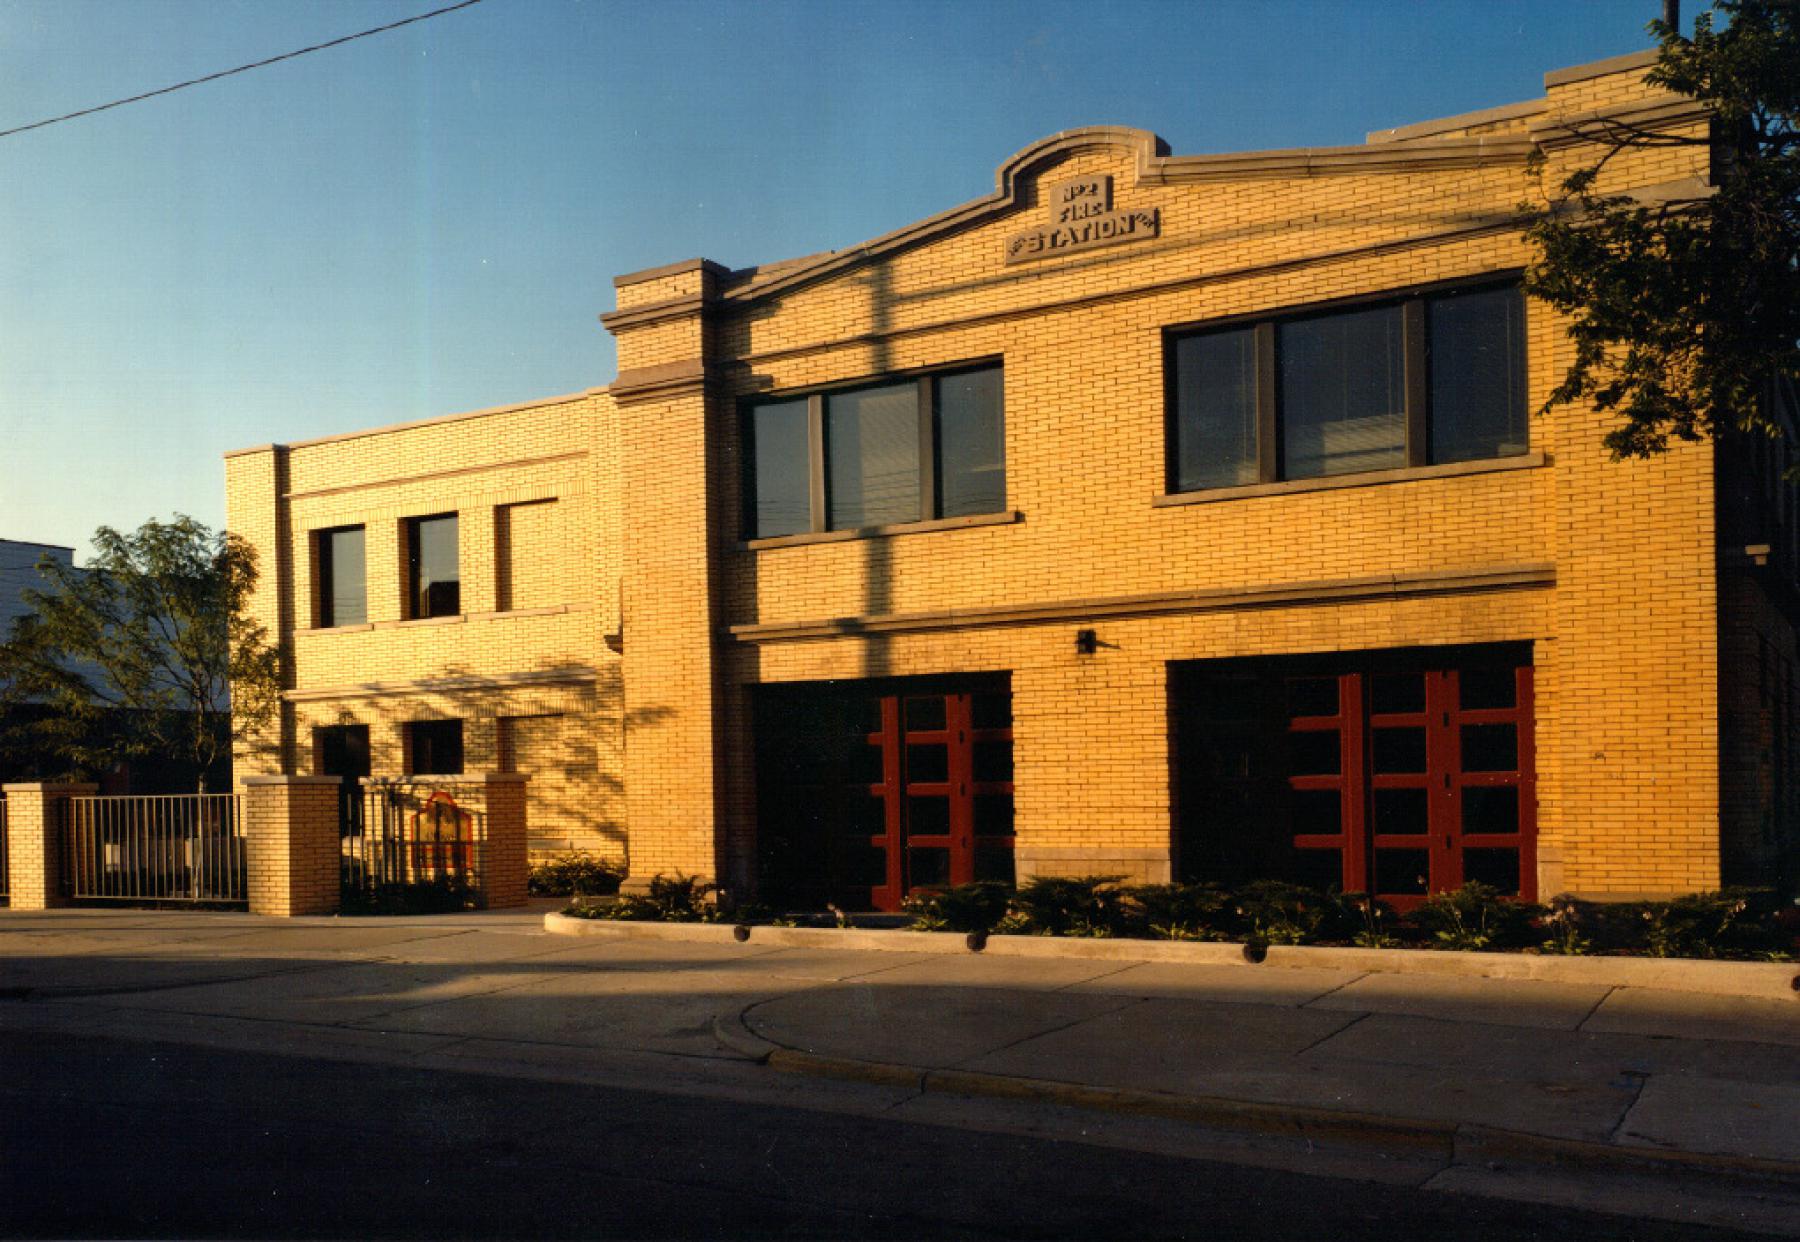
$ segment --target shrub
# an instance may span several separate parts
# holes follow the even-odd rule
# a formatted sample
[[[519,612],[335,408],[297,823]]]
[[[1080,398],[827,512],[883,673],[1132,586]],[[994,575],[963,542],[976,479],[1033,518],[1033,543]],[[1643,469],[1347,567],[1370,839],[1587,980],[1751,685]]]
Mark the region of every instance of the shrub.
[[[342,889],[340,912],[346,915],[401,916],[458,912],[481,907],[481,892],[465,877],[442,876],[431,879],[407,883],[381,883],[370,886],[359,885]]]
[[[1786,959],[1795,945],[1782,931],[1774,894],[1765,891],[1729,889],[1636,905],[1636,946],[1648,956],[1696,958],[1741,957]]]
[[[1412,915],[1412,922],[1432,937],[1433,947],[1456,950],[1517,949],[1534,942],[1533,927],[1543,913],[1541,907],[1501,896],[1496,888],[1477,882],[1468,882],[1458,889],[1431,895]]]
[[[624,863],[597,857],[585,851],[578,850],[561,855],[549,861],[536,864],[531,868],[528,879],[528,891],[535,896],[598,896],[616,894],[626,873]]]
[[[609,905],[592,909],[592,917],[627,921],[716,922],[722,918],[721,907],[705,899],[717,890],[715,885],[681,873],[671,876],[659,874],[652,879],[647,893],[622,895]]]
[[[903,910],[913,917],[912,928],[920,931],[990,932],[1006,914],[1011,892],[1006,885],[990,881],[979,881],[936,891],[924,892],[910,896],[903,902]]]
[[[1225,890],[1213,884],[1165,884],[1139,886],[1123,889],[1122,896],[1129,934],[1169,940],[1219,940],[1225,938],[1221,926],[1230,897]]]
[[[1123,925],[1122,892],[1116,886],[1122,875],[1078,877],[1038,877],[1021,886],[1013,896],[1008,915],[994,929],[1004,932],[1087,937],[1105,937],[1117,934]]]
[[[1303,886],[1268,880],[1253,882],[1236,891],[1231,904],[1233,931],[1247,939],[1268,944],[1308,944],[1326,940],[1349,940],[1358,932],[1363,916],[1346,903],[1343,894],[1328,894]]]

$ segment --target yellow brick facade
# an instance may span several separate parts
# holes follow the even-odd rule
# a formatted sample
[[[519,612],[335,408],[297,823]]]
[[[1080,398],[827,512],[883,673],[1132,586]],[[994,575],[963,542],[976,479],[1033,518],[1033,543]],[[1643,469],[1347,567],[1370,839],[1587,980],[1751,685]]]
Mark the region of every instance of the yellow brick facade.
[[[1564,408],[1531,419],[1528,456],[1227,497],[1165,497],[1167,329],[1519,270],[1529,261],[1516,206],[1533,191],[1524,157],[1542,149],[1549,183],[1597,153],[1579,134],[1589,110],[1621,112],[1693,135],[1707,123],[1642,83],[1642,56],[1548,76],[1544,100],[1375,136],[1365,148],[1175,158],[1138,130],[1086,129],[1046,139],[1002,166],[995,194],[856,249],[734,272],[700,260],[621,278],[607,326],[619,343],[619,378],[605,391],[230,457],[230,524],[263,552],[259,615],[284,640],[290,688],[282,733],[240,758],[240,771],[312,771],[314,730],[335,722],[369,723],[376,772],[401,770],[404,721],[462,718],[469,770],[530,762],[532,842],[628,856],[634,882],[673,870],[714,876],[739,893],[758,886],[753,703],[758,686],[960,674],[1010,675],[1018,874],[1113,872],[1160,880],[1172,875],[1171,665],[1214,658],[1529,643],[1536,684],[1538,891],[1620,896],[1714,888],[1721,880],[1720,603],[1713,448],[1687,444],[1650,463],[1609,461],[1602,415]],[[996,359],[1004,375],[1005,515],[866,535],[745,542],[741,405],[745,398]],[[1008,264],[1008,238],[1045,220],[1048,186],[1109,176],[1115,211],[1156,211],[1156,237]],[[463,613],[450,621],[403,621],[404,518],[453,511],[460,515]],[[369,624],[316,630],[315,532],[349,524],[367,529]],[[1637,192],[1709,176],[1703,145],[1625,153],[1607,165],[1608,188]],[[1527,315],[1528,407],[1541,406],[1571,357],[1561,323],[1535,304]],[[1091,627],[1102,645],[1085,655],[1072,639]]]

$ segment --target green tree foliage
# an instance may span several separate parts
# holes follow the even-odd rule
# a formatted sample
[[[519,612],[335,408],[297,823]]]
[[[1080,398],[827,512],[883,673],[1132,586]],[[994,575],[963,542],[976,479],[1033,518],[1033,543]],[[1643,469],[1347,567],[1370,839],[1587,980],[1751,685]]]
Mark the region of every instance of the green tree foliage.
[[[0,708],[14,708],[38,743],[78,772],[103,772],[122,759],[156,755],[178,757],[196,767],[203,792],[208,771],[228,755],[233,742],[251,738],[270,723],[279,704],[279,664],[263,627],[247,616],[246,605],[257,578],[254,549],[239,537],[178,514],[169,524],[151,520],[129,535],[101,526],[92,540],[97,554],[80,570],[46,559],[37,566],[46,588],[23,593],[31,612],[19,618],[0,646]]]
[[[1585,401],[1619,416],[1605,443],[1616,457],[1647,457],[1665,450],[1673,440],[1697,441],[1735,427],[1773,435],[1779,430],[1768,407],[1772,384],[1800,382],[1800,5],[1793,0],[1715,0],[1711,11],[1698,15],[1691,39],[1661,21],[1649,24],[1662,48],[1647,81],[1705,104],[1716,117],[1710,137],[1684,136],[1619,122],[1576,123],[1576,132],[1609,148],[1597,164],[1570,175],[1549,195],[1527,232],[1538,253],[1526,277],[1527,291],[1569,315],[1576,358],[1544,408]],[[1702,198],[1653,205],[1597,191],[1601,169],[1620,151],[1678,145],[1712,146],[1715,192]]]

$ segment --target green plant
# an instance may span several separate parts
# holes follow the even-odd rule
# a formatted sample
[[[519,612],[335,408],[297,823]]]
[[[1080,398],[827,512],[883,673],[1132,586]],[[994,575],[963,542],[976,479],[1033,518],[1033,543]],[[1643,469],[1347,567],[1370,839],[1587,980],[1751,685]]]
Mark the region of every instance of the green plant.
[[[1038,877],[1021,886],[1013,896],[1009,915],[996,930],[1022,931],[1034,934],[1086,937],[1108,937],[1117,933],[1123,924],[1122,893],[1116,886],[1122,875],[1077,877]]]
[[[585,851],[575,850],[532,866],[528,878],[528,891],[535,896],[601,896],[615,894],[626,873],[623,863],[597,857]]]
[[[1773,894],[1746,889],[1730,889],[1713,892],[1693,894],[1670,900],[1644,903],[1638,906],[1638,944],[1648,956],[1696,958],[1742,957],[1785,959],[1793,943],[1782,933]]]
[[[651,879],[647,893],[622,895],[611,905],[596,909],[595,917],[625,921],[718,922],[724,915],[718,904],[706,900],[717,890],[715,885],[679,872],[671,876],[660,873]]]
[[[1504,897],[1493,887],[1477,882],[1470,882],[1455,890],[1433,894],[1413,912],[1412,922],[1430,935],[1435,948],[1475,951],[1520,948],[1532,943],[1534,924],[1542,914],[1541,907]]]
[[[905,899],[901,908],[913,918],[912,929],[921,931],[991,932],[1006,914],[1011,891],[1006,885],[990,881],[979,881],[941,890],[917,893]]]
[[[1307,944],[1325,940],[1347,940],[1356,932],[1357,916],[1348,913],[1338,897],[1303,886],[1265,879],[1250,883],[1234,893],[1231,905],[1235,932],[1249,940],[1270,944]]]
[[[1560,894],[1550,899],[1537,924],[1548,936],[1540,945],[1544,952],[1559,955],[1585,955],[1593,950],[1593,940],[1582,932],[1589,930],[1589,920],[1580,903],[1572,895]]]
[[[1122,892],[1129,936],[1144,935],[1158,939],[1190,941],[1216,940],[1224,938],[1219,924],[1230,899],[1226,890],[1211,884],[1164,884],[1129,887]]]

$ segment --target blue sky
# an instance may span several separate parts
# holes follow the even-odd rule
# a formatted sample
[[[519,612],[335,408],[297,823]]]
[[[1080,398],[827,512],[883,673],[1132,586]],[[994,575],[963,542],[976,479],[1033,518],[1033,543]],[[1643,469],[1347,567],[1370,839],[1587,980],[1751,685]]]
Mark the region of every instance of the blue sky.
[[[1660,0],[1236,0],[1003,0],[732,3],[634,0],[487,0],[475,7],[282,64],[0,141],[0,537],[85,546],[97,524],[128,527],[178,511],[223,524],[222,452],[583,389],[612,379],[614,350],[596,315],[611,308],[613,274],[699,255],[736,267],[851,244],[990,191],[996,165],[1039,136],[1102,122],[1154,129],[1180,154],[1360,142],[1365,131],[1536,96],[1543,71],[1642,48]],[[0,130],[151,89],[428,11],[448,0],[0,0]]]

